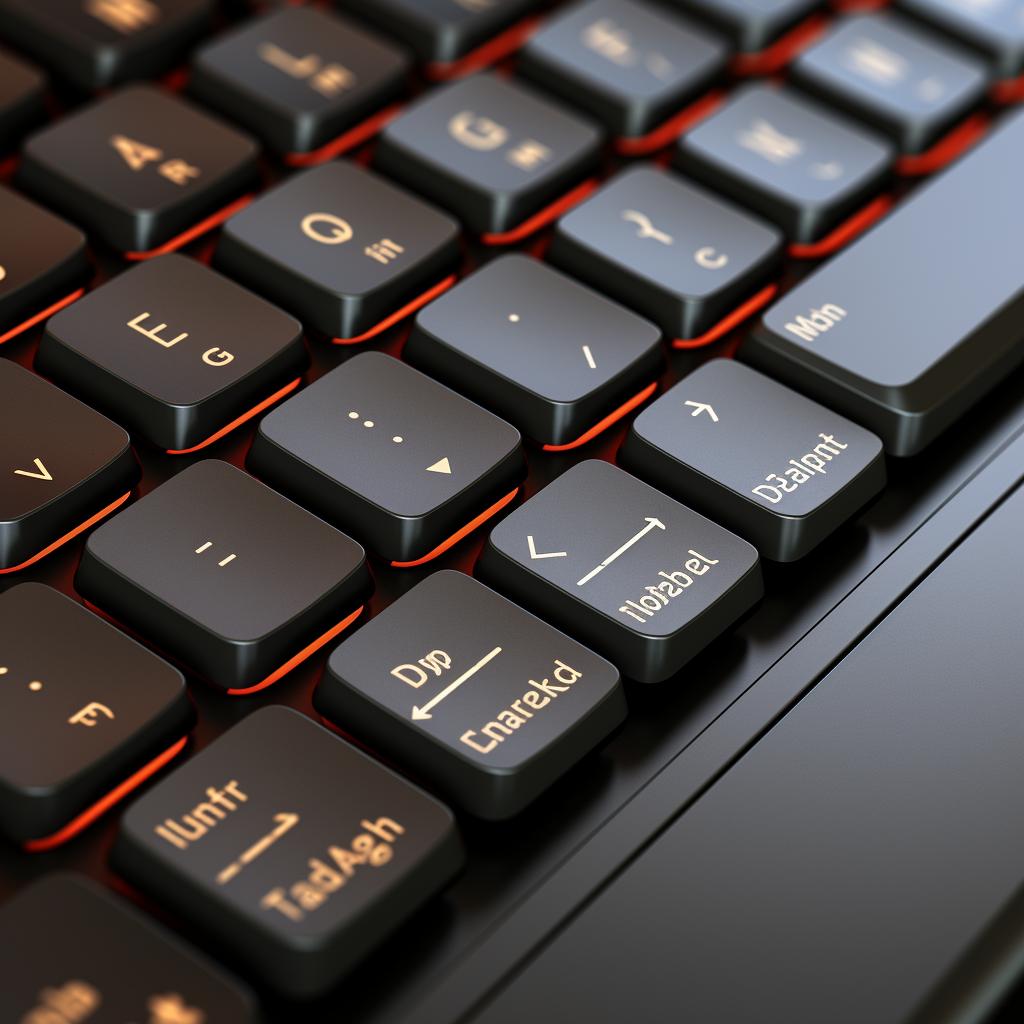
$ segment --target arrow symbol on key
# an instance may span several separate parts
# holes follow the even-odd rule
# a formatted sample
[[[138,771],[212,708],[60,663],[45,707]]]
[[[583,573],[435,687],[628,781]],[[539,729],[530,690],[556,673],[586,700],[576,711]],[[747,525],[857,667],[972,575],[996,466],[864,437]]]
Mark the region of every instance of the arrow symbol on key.
[[[690,416],[695,417],[705,412],[709,415],[712,421],[717,423],[719,418],[712,406],[708,404],[692,401],[685,401],[685,405],[693,407],[693,411]]]
[[[413,706],[411,714],[412,719],[418,721],[432,719],[431,710],[445,699],[502,652],[501,646],[494,648],[473,666],[461,675],[429,701],[421,707]]]
[[[538,552],[535,546],[533,535],[528,535],[527,540],[531,559],[535,560],[548,558],[567,557],[567,551],[559,551],[543,553]]]
[[[52,476],[39,458],[35,458],[34,463],[38,470],[38,472],[23,470],[19,469],[14,471],[14,474],[45,481],[52,481]]]

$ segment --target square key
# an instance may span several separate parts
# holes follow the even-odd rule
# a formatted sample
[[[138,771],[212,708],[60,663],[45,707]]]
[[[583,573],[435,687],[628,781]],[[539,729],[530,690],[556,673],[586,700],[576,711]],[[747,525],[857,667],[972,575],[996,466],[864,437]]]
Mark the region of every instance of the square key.
[[[310,997],[331,986],[452,879],[464,861],[453,817],[443,804],[290,707],[270,706],[249,715],[137,801],[124,816],[112,857],[117,870],[211,934],[260,980],[294,997]]]
[[[684,20],[633,0],[588,0],[570,7],[551,19],[532,37],[518,57],[517,71],[594,117],[618,137],[643,136],[704,92],[724,69],[728,52],[723,40]]]
[[[74,297],[90,275],[91,269],[86,253],[86,240],[82,232],[62,219],[5,187],[0,186],[0,225],[4,226],[0,239],[0,344],[43,319],[56,306]]]
[[[196,463],[160,485],[88,538],[75,585],[83,596],[223,690],[233,694],[250,693],[270,685],[354,621],[371,586],[362,549],[357,543],[228,463],[210,460]]]
[[[653,393],[662,364],[659,330],[654,325],[537,260],[517,253],[493,260],[419,313],[403,354],[408,361],[497,412],[546,448],[575,447],[593,437]]]
[[[690,339],[704,334],[770,279],[780,263],[784,239],[778,230],[706,190],[656,168],[638,167],[622,171],[557,223],[549,254],[551,261],[653,320],[672,339]]]
[[[794,243],[809,243],[820,239],[858,210],[883,187],[895,155],[887,143],[794,91],[753,83],[734,92],[726,104],[679,140],[675,163],[682,170],[734,198],[779,224]]]
[[[0,833],[35,850],[48,849],[70,838],[99,815],[98,802],[138,773],[151,772],[181,750],[195,717],[181,673],[72,599],[40,583],[24,583],[0,594]]]
[[[139,474],[127,434],[121,427],[43,379],[10,360],[0,358],[0,575],[24,569],[85,530],[127,500]]]
[[[22,49],[81,90],[98,91],[133,78],[153,78],[168,70],[186,55],[189,45],[211,26],[216,5],[215,0],[0,0],[0,31]]]
[[[619,456],[622,465],[749,539],[765,558],[788,562],[804,557],[881,491],[885,483],[885,463],[880,439],[848,419],[732,359],[715,359],[703,364],[658,399],[635,420]]]
[[[337,161],[298,173],[265,194],[226,223],[215,254],[216,266],[299,316],[307,326],[344,341],[361,340],[398,314],[408,312],[431,290],[453,273],[459,257],[459,226],[452,218],[380,177],[352,163]]]
[[[477,567],[482,578],[603,654],[629,678],[645,683],[659,682],[671,676],[761,599],[763,589],[757,552],[747,542],[606,461],[591,460],[577,464],[533,496],[492,530]]]
[[[262,420],[247,461],[250,469],[324,518],[343,526],[396,566],[409,567],[435,558],[514,499],[525,470],[519,432],[502,420],[397,359],[379,352],[364,352],[325,375]]]
[[[437,787],[442,794],[484,819],[502,819],[518,813],[625,720],[626,708],[618,671],[608,662],[465,574],[448,570],[429,576],[336,649],[313,699],[316,707],[326,718],[371,741]]]
[[[205,446],[265,407],[268,399],[294,388],[308,363],[299,323],[281,310],[195,260],[173,253],[141,264],[107,281],[74,305],[49,320],[37,357],[37,368],[118,420],[137,435],[175,454]]]
[[[25,145],[18,181],[25,189],[120,251],[135,255],[171,244],[188,229],[218,213],[256,182],[258,146],[252,139],[182,99],[150,86],[128,86],[67,116],[31,137]]]
[[[474,233],[505,234],[553,203],[586,176],[596,164],[602,134],[588,122],[570,114],[531,89],[490,73],[459,80],[425,95],[382,131],[374,159],[382,171],[455,213]]]
[[[903,154],[918,154],[934,143],[984,98],[989,76],[982,62],[969,53],[898,17],[877,14],[841,20],[824,38],[800,54],[790,67],[794,82],[857,117],[892,139]]]
[[[404,52],[359,27],[328,12],[310,8],[288,8],[248,22],[205,46],[195,57],[189,84],[190,93],[257,135],[279,153],[306,153],[322,146],[393,100],[403,89],[410,62]]]

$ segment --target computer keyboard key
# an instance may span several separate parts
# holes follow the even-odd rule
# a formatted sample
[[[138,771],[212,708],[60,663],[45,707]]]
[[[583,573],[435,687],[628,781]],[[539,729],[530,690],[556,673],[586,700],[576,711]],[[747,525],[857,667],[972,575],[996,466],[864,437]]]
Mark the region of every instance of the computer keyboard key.
[[[753,83],[736,91],[725,105],[679,140],[675,161],[681,170],[734,198],[779,224],[793,242],[804,244],[820,240],[878,194],[890,172],[894,156],[891,145],[792,90]]]
[[[440,891],[461,870],[463,854],[452,814],[440,802],[290,707],[271,706],[252,713],[134,803],[123,819],[113,853],[115,870],[204,929],[260,981],[296,997],[314,996],[336,982],[379,942]]]
[[[4,951],[0,992],[0,1020],[30,1024],[116,1024],[133,1020],[143,1024],[257,1024],[257,1010],[251,994],[221,972],[219,968],[129,904],[85,877],[62,872],[49,875],[20,891],[0,908],[0,946]]]
[[[656,168],[638,167],[622,171],[557,223],[549,254],[551,261],[656,322],[670,339],[690,339],[704,334],[756,291],[768,285],[782,258],[783,238],[778,230],[702,188]]]
[[[528,42],[517,59],[517,71],[600,121],[611,133],[631,139],[646,134],[705,92],[724,70],[728,50],[723,40],[691,23],[632,0],[586,0],[551,18]]]
[[[128,86],[63,118],[31,137],[25,144],[18,182],[27,190],[119,251],[138,254],[174,243],[180,235],[221,212],[255,183],[257,149],[254,140],[174,95],[149,86]]]
[[[899,0],[897,6],[903,12],[914,17],[949,36],[953,40],[980,53],[1000,78],[1014,78],[1024,73],[1024,0],[999,0],[993,3],[966,3],[961,0]]]
[[[323,146],[370,115],[378,112],[400,94],[409,70],[409,60],[403,51],[352,23],[316,8],[287,8],[240,25],[236,30],[211,42],[194,57],[189,86],[190,93],[261,138],[271,148],[280,153],[304,154]]]
[[[893,140],[903,154],[920,154],[947,132],[984,98],[988,77],[984,64],[969,52],[952,45],[909,22],[883,13],[851,18],[839,23],[825,38],[803,52],[792,64],[791,72],[794,82],[860,119]]]
[[[139,475],[126,432],[108,419],[12,361],[4,359],[0,361],[0,575],[22,569],[76,536],[126,500]]]
[[[56,74],[84,91],[101,90],[132,78],[153,78],[172,68],[186,53],[189,46],[212,24],[216,3],[210,0],[0,0],[0,33],[51,69]]]
[[[24,134],[45,118],[46,111],[44,102],[46,81],[42,74],[26,62],[5,50],[0,49],[0,156],[13,150]]]
[[[269,398],[294,388],[308,363],[299,322],[196,260],[170,253],[115,276],[49,321],[36,360],[37,369],[117,420],[139,437],[174,453],[201,447],[255,413]]]
[[[904,201],[886,221],[788,292],[769,312],[741,351],[746,360],[878,433],[890,455],[911,455],[921,450],[1024,359],[1020,323],[1024,302],[1024,268],[1019,257],[1020,238],[1024,237],[1024,206],[1020,201],[1020,169],[1024,160],[1024,111],[1005,118],[987,139],[933,181]]]
[[[419,313],[403,354],[406,360],[498,413],[534,440],[548,447],[574,446],[609,425],[654,392],[663,361],[660,348],[661,333],[654,325],[535,259],[517,253],[493,260]]]
[[[463,573],[444,570],[425,579],[335,650],[314,696],[314,706],[327,719],[373,743],[431,783],[444,796],[485,820],[513,817],[609,735],[625,719],[626,707],[618,671],[608,662]]]
[[[48,211],[5,187],[0,186],[0,223],[4,227],[0,239],[0,344],[39,322],[55,309],[79,296],[83,285],[92,271],[86,252],[86,240],[82,232]]]
[[[181,673],[70,598],[43,584],[31,582],[10,588],[0,598],[0,833],[34,851],[49,849],[73,837],[182,750],[195,717]]]
[[[401,361],[376,351],[352,357],[262,419],[247,462],[253,471],[318,514],[350,531],[383,557],[402,567],[421,564],[442,553],[514,499],[526,470],[517,429]]]
[[[822,9],[821,0],[726,0],[671,0],[672,6],[690,13],[725,33],[737,48],[744,53],[764,50],[802,22]]]
[[[370,171],[342,160],[297,173],[264,195],[225,224],[214,259],[218,267],[299,316],[306,325],[339,340],[361,340],[421,302],[451,277],[459,258],[459,225],[451,218]]]
[[[803,558],[881,491],[885,483],[885,464],[880,439],[849,420],[733,360],[715,359],[693,371],[636,418],[618,458],[622,466],[702,511],[755,544],[763,558],[787,562]]]
[[[380,170],[456,214],[474,232],[487,236],[508,234],[547,209],[575,186],[579,186],[596,164],[602,134],[589,122],[571,114],[528,87],[489,73],[454,82],[425,95],[385,128],[378,142],[375,159]]]
[[[344,7],[410,46],[421,61],[436,65],[450,65],[491,40],[539,5],[537,0],[446,0],[352,0],[345,0]]]
[[[611,464],[592,459],[575,465],[541,490],[492,530],[476,571],[486,581],[610,659],[629,678],[645,683],[657,683],[670,677],[753,606],[763,594],[758,554],[747,542]]]
[[[194,464],[160,485],[88,539],[76,579],[76,587],[84,597],[218,687],[233,694],[251,693],[270,685],[354,621],[371,586],[362,550],[354,541],[233,466],[215,459]]]

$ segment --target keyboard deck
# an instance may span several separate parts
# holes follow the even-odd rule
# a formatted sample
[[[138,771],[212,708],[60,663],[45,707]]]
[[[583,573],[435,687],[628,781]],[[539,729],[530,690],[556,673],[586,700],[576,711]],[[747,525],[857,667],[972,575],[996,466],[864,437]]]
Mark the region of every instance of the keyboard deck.
[[[38,30],[20,0],[0,0],[0,87],[5,83],[4,50],[46,73],[45,110],[11,126],[0,120],[0,183],[85,230],[89,243],[83,298],[70,283],[19,313],[17,323],[73,293],[77,300],[0,344],[0,356],[58,384],[87,405],[99,406],[129,432],[141,473],[128,502],[103,521],[108,524],[190,467],[214,458],[252,475],[257,431],[265,449],[255,476],[318,515],[326,517],[368,550],[372,594],[358,598],[355,577],[348,608],[365,603],[354,629],[374,620],[422,581],[446,569],[473,576],[491,531],[541,491],[586,460],[623,464],[620,450],[636,415],[711,358],[735,358],[825,405],[812,356],[807,367],[791,373],[762,354],[771,347],[760,334],[760,356],[748,360],[744,347],[762,313],[846,247],[889,210],[893,218],[955,158],[984,143],[1024,97],[1024,40],[1016,50],[980,13],[973,21],[946,0],[906,0],[897,26],[884,23],[872,4],[867,25],[848,51],[854,57],[835,58],[821,41],[829,39],[850,12],[813,3],[781,3],[774,22],[741,16],[746,7],[715,0],[644,6],[636,24],[620,24],[630,5],[605,2],[579,5],[578,21],[554,23],[563,5],[439,0],[422,6],[466,25],[448,38],[424,33],[422,25],[402,14],[417,4],[405,0],[308,5],[382,44],[377,62],[360,65],[362,77],[379,76],[369,100],[335,125],[299,132],[268,103],[258,158],[249,177],[231,168],[246,162],[246,141],[261,113],[230,97],[222,75],[246,67],[225,48],[274,46],[263,54],[263,66],[323,98],[344,94],[344,67],[306,56],[304,40],[282,35],[268,40],[238,32],[258,23],[239,2],[217,6],[212,27],[181,29],[184,39],[169,38],[159,74],[136,70],[128,59],[124,76],[102,80],[102,63],[70,61],[54,28],[55,42]],[[269,986],[248,957],[200,922],[172,886],[159,895],[111,867],[111,853],[127,810],[262,707],[283,705],[318,723],[325,707],[312,699],[332,651],[356,632],[349,626],[266,688],[248,685],[264,672],[231,681],[229,671],[210,672],[214,686],[191,667],[184,669],[196,723],[188,730],[188,745],[173,761],[78,835],[41,852],[28,852],[13,842],[0,844],[0,928],[6,901],[30,885],[64,870],[88,876],[159,921],[255,990],[267,1021],[335,1021],[341,1007],[351,1021],[418,1020],[419,1004],[546,879],[562,866],[843,599],[965,486],[1024,426],[1023,371],[1010,366],[949,414],[951,425],[918,448],[903,434],[873,422],[852,387],[835,408],[858,424],[884,436],[888,479],[877,497],[861,497],[845,520],[824,528],[824,537],[798,559],[770,562],[760,542],[764,596],[655,686],[627,680],[625,722],[545,783],[542,793],[505,821],[454,808],[466,866],[417,910],[400,915],[400,925],[324,993],[298,1001]],[[86,345],[91,359],[119,358],[101,350],[105,311],[98,301],[118,278],[163,267],[169,275],[171,257],[150,256],[206,218],[218,223],[175,249],[197,265],[210,267],[286,310],[280,324],[257,311],[247,321],[243,299],[226,294],[209,300],[198,277],[167,291],[168,302],[158,309],[159,292],[129,291],[132,343],[162,350],[174,336],[195,329],[178,323],[222,309],[225,302],[238,302],[241,329],[204,353],[204,367],[228,369],[232,347],[242,353],[248,331],[277,349],[282,367],[257,383],[241,375],[230,387],[256,389],[234,412],[211,408],[212,419],[169,433],[152,407],[84,372],[76,354]],[[381,518],[361,511],[391,489],[400,496],[406,490],[399,473],[410,472],[404,459],[412,447],[424,470],[442,480],[478,454],[499,464],[504,425],[473,419],[473,409],[430,407],[403,437],[387,417],[422,400],[404,396],[389,410],[384,389],[425,387],[403,376],[377,390],[369,362],[358,389],[331,402],[352,419],[348,446],[358,446],[368,434],[378,446],[335,507],[323,484],[304,485],[294,466],[329,457],[330,441],[299,420],[298,410],[311,386],[369,350],[387,353],[513,421],[523,435],[525,472],[478,485],[471,514],[457,513],[460,524],[491,506],[493,515],[428,561],[453,528],[424,528],[428,540],[395,540]],[[596,412],[585,412],[563,432],[527,403],[502,355],[515,344],[513,331],[544,315],[547,331],[559,314],[549,314],[547,282],[526,283],[522,303],[508,304],[515,281],[456,303],[461,283],[498,259],[521,252],[619,303],[621,326],[601,337],[602,320],[613,314],[587,309],[587,331],[599,358],[585,344],[570,373],[596,372],[605,352],[637,330],[636,352],[645,353],[644,325],[657,340],[655,362],[636,356],[637,378]],[[303,299],[310,274],[297,258],[282,270],[283,220],[246,224],[260,210],[260,198],[282,182],[309,173],[305,166],[333,166],[334,159],[373,169],[386,184],[397,185],[443,215],[409,207],[405,220],[394,216],[397,200],[367,188],[357,215],[369,219],[374,244],[359,252],[375,271],[414,256],[422,273],[389,293],[382,306],[369,300],[334,302]],[[241,136],[233,150],[229,140],[203,137],[202,125],[182,126],[156,115],[151,134],[170,134],[156,156],[135,148],[135,138],[114,148],[132,173],[161,175],[171,188],[188,189],[189,166],[204,169],[216,162],[226,183],[219,197],[186,211],[168,211],[165,224],[123,214],[150,197],[122,195],[122,214],[113,214],[88,187],[90,147],[107,146],[114,125],[103,121],[94,141],[53,136],[47,145],[24,144],[38,132],[49,133],[80,119],[93,90],[106,102],[131,91],[123,82],[151,78],[160,96],[188,99],[200,111],[211,110]],[[636,195],[651,209],[624,210],[612,225],[629,229],[617,237],[623,266],[615,267],[612,251],[601,253],[586,241],[588,203],[597,204],[611,179],[627,187],[626,168],[648,168],[699,188],[711,203],[691,213],[697,223],[715,225],[716,201],[740,213],[750,234],[717,235],[714,245],[696,247],[691,259],[705,274],[727,269],[722,238],[749,247],[750,273],[722,296],[668,299],[660,276],[677,234],[690,229],[673,205],[681,196],[663,197],[639,180]],[[493,166],[466,161],[475,186],[459,183],[442,142],[433,136],[426,103],[459,88],[442,117],[455,119],[464,110],[477,109],[466,123],[452,130],[457,143],[474,159],[508,149],[503,174],[510,167],[521,175],[568,157],[539,139],[548,131],[568,150],[594,151],[580,158],[544,193],[524,195],[511,208],[493,200],[504,184],[489,185]],[[90,588],[89,607],[110,605],[100,594],[112,593],[96,571],[78,577],[86,533],[11,575],[0,575],[0,597],[27,580],[54,588],[83,605],[83,579]],[[171,0],[72,6],[101,9],[103,27],[121,39],[159,27],[159,18],[181,17],[204,5]],[[628,104],[596,86],[593,65],[629,72],[622,80],[635,86],[638,60],[655,82],[670,83],[668,100]],[[438,784],[402,761],[402,743],[390,747],[341,720],[334,723],[350,743],[435,794]],[[304,229],[332,258],[344,249],[352,225],[322,211],[321,196],[298,197],[296,208],[320,217]],[[218,536],[199,537],[187,557],[217,559],[221,572],[230,572],[231,552]],[[842,299],[823,294],[798,328],[825,332],[841,320],[827,305]],[[548,521],[561,518],[582,537],[596,529],[597,508],[563,506]],[[537,604],[518,599],[510,569],[491,560],[485,580],[545,619]],[[809,202],[785,175],[809,163],[825,202]],[[226,435],[199,447],[242,409],[267,398],[267,425],[255,414]],[[15,266],[14,254],[29,240],[0,224],[0,266]],[[750,132],[714,125],[738,100],[755,105],[747,116]],[[431,417],[466,415],[427,456]],[[50,471],[33,448],[18,464],[22,479],[45,480]],[[884,94],[894,76],[901,83],[923,75],[915,102]],[[524,85],[529,96],[556,108],[515,107],[500,89]],[[676,79],[659,47],[678,46],[691,74]],[[134,372],[147,373],[146,388],[160,391],[161,371],[146,367],[115,367],[122,383]],[[681,38],[656,34],[642,19],[644,11],[673,24]],[[150,648],[166,654],[160,633],[135,626],[130,632]],[[260,606],[272,603],[239,591],[238,605],[258,619]],[[305,369],[288,325],[298,318],[308,356]],[[560,545],[530,535],[533,555],[554,554]],[[52,168],[87,180],[79,193],[61,183]],[[300,758],[272,761],[273,773],[286,780]],[[573,443],[614,409],[613,422],[576,447]],[[794,108],[773,107],[772,91],[780,80]],[[589,625],[555,624],[586,645]],[[97,300],[92,318],[71,319],[80,303]],[[273,410],[287,410],[292,401],[299,434],[285,416],[275,424]],[[474,355],[458,362],[450,356],[454,339]],[[257,519],[263,512],[255,496],[240,504]],[[759,186],[746,158],[766,162]],[[236,219],[224,227],[219,213],[237,203]],[[58,649],[68,633],[39,636]],[[630,471],[658,486],[638,460]],[[86,433],[59,438],[72,451]],[[276,78],[253,80],[271,96]],[[543,116],[568,118],[567,124],[542,125]],[[1012,1000],[999,1021],[1018,1019]],[[212,480],[196,493],[206,500],[216,488]],[[655,247],[655,259],[625,243]],[[943,109],[924,118],[917,103]],[[505,112],[509,132],[486,103]],[[574,297],[570,289],[564,319],[572,318]],[[628,269],[647,274],[642,281],[625,278]],[[366,186],[360,177],[343,186],[349,190]],[[915,268],[895,265],[892,272],[912,275]],[[17,324],[0,321],[0,338]],[[495,500],[518,487],[507,505]],[[269,533],[260,540],[269,548],[278,543]],[[786,707],[771,707],[764,724]],[[837,176],[846,187],[828,193]],[[470,30],[474,17],[492,21]],[[599,651],[621,669],[621,658]],[[360,264],[346,268],[358,280]]]

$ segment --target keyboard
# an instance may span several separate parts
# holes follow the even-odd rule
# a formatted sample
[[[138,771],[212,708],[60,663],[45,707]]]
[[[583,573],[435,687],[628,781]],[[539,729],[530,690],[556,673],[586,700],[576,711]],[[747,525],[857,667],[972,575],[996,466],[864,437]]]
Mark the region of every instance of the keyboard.
[[[516,1021],[574,1004],[591,1020],[802,1021],[1021,1020],[1024,996],[1011,948],[1019,869],[995,863],[962,904],[999,917],[981,944],[982,912],[926,920],[927,889],[904,903],[906,971],[856,998],[831,941],[889,878],[911,892],[914,849],[875,865],[863,829],[896,827],[922,808],[872,799],[920,783],[901,747],[926,751],[954,733],[965,765],[991,740],[1004,768],[975,792],[954,771],[930,773],[965,829],[957,887],[991,847],[1012,847],[1015,695],[1012,685],[940,702],[926,684],[950,665],[993,679],[1021,661],[1012,624],[987,635],[985,608],[1018,608],[1014,514],[1024,473],[1024,201],[1024,5],[1018,0],[662,0],[309,0],[0,0],[0,1020],[24,1024]],[[870,885],[787,933],[788,909],[844,890],[844,882],[816,873],[822,859],[855,849]],[[785,970],[819,944],[824,964],[813,985]],[[896,652],[917,717],[883,684]],[[956,631],[988,653],[960,665]],[[809,808],[836,829],[827,840],[801,818]],[[854,767],[872,763],[878,774],[858,788]]]

